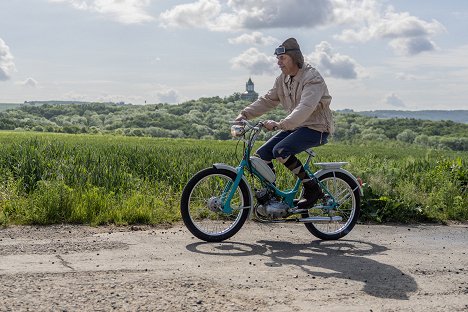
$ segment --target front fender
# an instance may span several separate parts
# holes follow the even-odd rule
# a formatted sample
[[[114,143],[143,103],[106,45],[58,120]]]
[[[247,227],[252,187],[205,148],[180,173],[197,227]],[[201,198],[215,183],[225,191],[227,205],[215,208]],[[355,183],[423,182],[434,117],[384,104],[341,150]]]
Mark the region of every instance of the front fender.
[[[217,169],[221,169],[230,171],[236,174],[238,173],[236,168],[232,166],[222,163],[216,163],[212,165]],[[242,181],[246,183],[249,192],[249,196],[251,205],[251,208],[253,207],[254,203],[253,193],[250,184],[244,174],[242,177]],[[253,209],[251,209],[250,210],[250,214],[251,214]]]
[[[314,175],[318,178],[330,172],[340,172],[350,177],[357,185],[359,189],[359,193],[362,197],[363,195],[363,191],[360,183],[354,175],[353,175],[348,171],[342,168],[324,168],[326,169],[321,169],[314,173]]]

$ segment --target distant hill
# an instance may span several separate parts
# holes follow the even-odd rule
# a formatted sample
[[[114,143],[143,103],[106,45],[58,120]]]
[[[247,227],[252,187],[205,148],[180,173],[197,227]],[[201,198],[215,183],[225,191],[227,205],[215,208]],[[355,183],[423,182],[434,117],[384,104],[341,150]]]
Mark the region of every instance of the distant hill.
[[[346,113],[352,113],[371,117],[382,118],[400,118],[428,120],[437,121],[446,120],[450,120],[455,122],[464,123],[468,123],[468,110],[429,110],[413,111],[391,110],[360,111],[355,111],[346,109],[344,110],[340,110],[337,112]]]
[[[347,114],[345,113],[356,114],[370,117],[381,118],[394,118],[415,119],[435,121],[449,120],[454,122],[468,124],[468,110],[424,110],[414,111],[392,110],[359,111],[355,111],[351,109],[343,109],[336,112]],[[70,101],[55,101],[51,100],[49,101],[27,101],[23,103],[0,103],[0,112],[10,109],[18,108],[25,105],[30,106],[40,106],[45,104],[54,105],[82,105],[91,104],[90,102]],[[128,104],[123,102],[115,103],[109,102],[100,104],[112,104],[123,105]]]
[[[20,105],[21,105],[23,104],[4,103],[0,103],[0,112],[3,111],[5,111],[9,109],[12,109],[20,107]]]
[[[56,105],[83,105],[90,104],[93,102],[79,101],[73,101],[53,100],[49,100],[47,101],[26,101],[25,100],[24,105],[36,106],[45,105],[43,104]],[[113,104],[122,105],[127,104],[124,102],[117,102],[119,103],[111,102],[101,102],[99,103],[106,104]]]
[[[47,104],[50,105],[83,105],[92,104],[92,102],[76,101],[62,101],[51,100],[47,101],[26,101],[23,103],[0,103],[0,112],[5,111],[10,109],[14,109],[19,108],[25,106],[39,106]],[[125,105],[126,103],[124,102],[120,102],[116,103],[112,102],[102,102],[102,104],[106,104]]]

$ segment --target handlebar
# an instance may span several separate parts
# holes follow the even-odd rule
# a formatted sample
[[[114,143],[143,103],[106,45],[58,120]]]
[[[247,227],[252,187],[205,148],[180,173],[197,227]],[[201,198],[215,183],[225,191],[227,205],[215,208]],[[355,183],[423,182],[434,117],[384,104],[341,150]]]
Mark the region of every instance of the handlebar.
[[[259,121],[255,123],[253,122],[251,122],[245,119],[241,119],[243,120],[239,120],[229,121],[230,124],[235,125],[242,125],[250,127],[248,128],[253,128],[257,126],[262,127],[264,122],[263,121]]]
[[[247,120],[241,120],[237,121],[231,121],[228,123],[232,124],[231,129],[231,135],[234,137],[238,137],[242,136],[247,132],[251,130],[259,131],[260,129],[264,127],[263,125],[263,121],[259,121],[255,123],[251,122]]]

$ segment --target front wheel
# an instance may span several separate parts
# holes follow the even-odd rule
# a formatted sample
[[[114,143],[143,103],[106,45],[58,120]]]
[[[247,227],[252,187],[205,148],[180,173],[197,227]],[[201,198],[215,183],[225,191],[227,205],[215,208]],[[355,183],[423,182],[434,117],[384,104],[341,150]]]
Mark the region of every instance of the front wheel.
[[[316,208],[312,207],[307,213],[303,214],[303,217],[317,216],[330,217],[338,217],[342,220],[323,222],[325,223],[305,223],[306,228],[315,236],[324,240],[336,240],[341,238],[348,234],[354,227],[359,216],[360,206],[360,189],[356,182],[349,176],[341,172],[328,172],[318,178],[335,199],[335,201],[339,204],[337,208],[330,210],[322,208]]]
[[[208,168],[199,172],[190,179],[183,191],[181,199],[181,212],[182,218],[186,226],[193,235],[202,240],[209,242],[217,242],[222,241],[231,237],[238,232],[247,219],[251,202],[249,188],[245,182],[241,180],[231,201],[232,213],[227,214],[222,211],[224,201],[231,189],[237,173],[224,169]]]

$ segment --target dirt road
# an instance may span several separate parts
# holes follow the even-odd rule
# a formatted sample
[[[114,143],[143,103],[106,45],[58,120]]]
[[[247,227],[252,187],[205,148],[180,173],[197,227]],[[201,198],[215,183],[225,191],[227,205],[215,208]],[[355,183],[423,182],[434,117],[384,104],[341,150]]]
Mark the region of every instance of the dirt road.
[[[300,224],[266,226],[250,222],[232,239],[223,243],[204,243],[195,238],[180,224],[167,229],[144,227],[102,227],[96,228],[81,226],[13,227],[0,229],[0,311],[243,311],[468,311],[468,225],[440,226],[399,226],[359,225],[346,237],[339,241],[325,242],[316,239]]]

